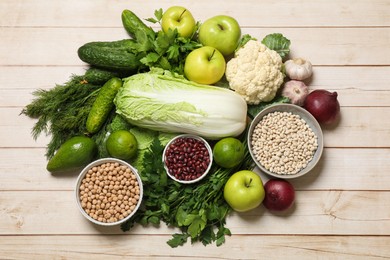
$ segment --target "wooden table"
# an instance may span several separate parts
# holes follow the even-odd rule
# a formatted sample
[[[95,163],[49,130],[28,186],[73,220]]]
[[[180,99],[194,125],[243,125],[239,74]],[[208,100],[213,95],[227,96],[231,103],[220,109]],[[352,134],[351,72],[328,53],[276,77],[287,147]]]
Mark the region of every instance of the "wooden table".
[[[74,0],[60,1],[38,0],[1,0],[0,5],[0,119],[0,259],[263,259],[383,259],[390,258],[390,8],[390,0],[298,1],[291,0],[283,1],[237,1],[233,0],[217,1],[142,1]],[[243,33],[248,33],[260,39],[269,33],[280,32],[292,41],[291,56],[308,58],[314,64],[314,75],[310,85],[311,89],[326,89],[338,92],[342,117],[338,126],[324,129],[325,147],[321,162],[315,170],[306,176],[292,181],[297,191],[296,206],[287,212],[273,215],[262,206],[245,214],[233,213],[226,221],[233,234],[222,246],[194,244],[172,249],[166,243],[174,231],[163,224],[160,228],[137,226],[125,234],[118,228],[100,228],[86,221],[76,207],[74,196],[75,176],[55,177],[46,171],[45,147],[50,137],[42,136],[34,141],[29,133],[35,121],[19,114],[22,108],[32,100],[32,92],[38,88],[49,89],[66,81],[73,74],[82,74],[87,66],[77,57],[77,48],[86,42],[116,40],[128,37],[121,23],[120,14],[123,9],[130,9],[143,18],[152,17],[155,9],[166,9],[172,5],[182,5],[187,7],[200,22],[214,15],[225,14],[235,17],[241,25]]]

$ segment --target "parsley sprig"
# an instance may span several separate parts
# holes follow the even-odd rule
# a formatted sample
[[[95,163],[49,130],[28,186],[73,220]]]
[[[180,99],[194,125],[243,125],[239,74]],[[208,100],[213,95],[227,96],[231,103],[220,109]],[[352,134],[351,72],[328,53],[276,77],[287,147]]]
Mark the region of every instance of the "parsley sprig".
[[[193,50],[202,46],[199,42],[194,39],[199,27],[199,22],[197,22],[191,37],[186,38],[180,36],[177,30],[178,29],[165,31],[160,30],[153,35],[149,34],[143,30],[139,30],[135,32],[138,45],[136,52],[140,53],[144,53],[144,57],[140,60],[142,64],[150,68],[155,67],[159,67],[163,69],[172,71],[180,74],[184,74],[184,64],[186,56]],[[152,23],[160,23],[163,15],[163,10],[160,8],[154,12],[155,17],[146,19],[148,21]]]
[[[231,209],[224,199],[223,194],[223,188],[228,179],[232,174],[240,169],[253,169],[253,162],[247,149],[245,155],[245,159],[241,165],[234,168],[228,169],[222,168],[214,164],[208,176],[197,184],[185,185],[176,182],[167,177],[161,158],[164,147],[156,136],[150,148],[144,155],[143,164],[144,170],[140,172],[144,190],[143,204],[135,216],[121,226],[123,231],[128,231],[135,223],[139,223],[143,225],[158,225],[162,222],[166,223],[168,226],[177,228],[182,232],[173,234],[172,238],[167,243],[172,247],[176,247],[184,244],[190,239],[192,243],[200,241],[205,245],[215,242],[218,247],[225,242],[225,235],[231,235],[230,230],[225,226],[227,217]],[[246,146],[246,136],[244,133],[241,138]]]

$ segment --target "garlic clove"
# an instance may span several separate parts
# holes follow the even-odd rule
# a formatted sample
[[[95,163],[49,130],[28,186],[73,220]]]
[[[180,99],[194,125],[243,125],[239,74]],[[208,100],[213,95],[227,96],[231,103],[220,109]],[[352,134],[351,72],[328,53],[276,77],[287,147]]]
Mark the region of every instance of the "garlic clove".
[[[305,100],[309,93],[309,89],[306,84],[301,81],[294,80],[290,80],[285,83],[282,89],[281,95],[285,97],[289,98],[291,103],[299,106],[303,106]]]
[[[288,60],[284,63],[285,67],[286,74],[290,79],[295,80],[304,80],[312,76],[312,66],[311,62],[306,60],[302,58],[295,58],[293,59]]]

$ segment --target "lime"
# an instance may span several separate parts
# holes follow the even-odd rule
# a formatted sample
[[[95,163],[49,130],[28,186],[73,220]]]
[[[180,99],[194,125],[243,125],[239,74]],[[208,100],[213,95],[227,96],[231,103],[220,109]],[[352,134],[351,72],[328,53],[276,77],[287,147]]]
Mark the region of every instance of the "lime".
[[[106,142],[106,147],[108,152],[110,156],[120,159],[124,160],[128,160],[134,157],[137,153],[138,147],[138,143],[134,135],[128,131],[126,130],[117,130],[109,135]]]
[[[227,137],[218,141],[215,145],[213,149],[213,153],[214,161],[220,166],[226,168],[230,168],[234,167],[238,165],[243,161],[244,157],[244,147],[243,143],[239,140],[235,138],[231,137]]]

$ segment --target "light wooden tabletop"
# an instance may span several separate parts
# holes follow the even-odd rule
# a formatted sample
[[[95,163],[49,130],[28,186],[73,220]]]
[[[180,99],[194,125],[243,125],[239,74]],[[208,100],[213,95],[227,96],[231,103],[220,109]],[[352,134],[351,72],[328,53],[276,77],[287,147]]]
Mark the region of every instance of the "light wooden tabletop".
[[[232,1],[149,1],[69,0],[65,1],[33,0],[0,0],[0,7],[0,157],[0,259],[237,259],[390,259],[390,4],[390,0],[298,1],[294,0],[280,1]],[[280,32],[291,40],[291,56],[308,58],[314,65],[314,75],[310,85],[310,89],[326,89],[338,92],[342,116],[338,126],[323,129],[325,148],[320,164],[308,175],[291,181],[297,190],[295,207],[285,213],[273,214],[261,207],[246,213],[234,213],[226,220],[232,234],[222,246],[186,243],[183,247],[171,248],[165,243],[175,231],[163,225],[159,227],[147,227],[137,226],[124,234],[119,228],[101,228],[89,223],[77,209],[74,196],[75,176],[53,176],[46,171],[45,147],[50,137],[42,136],[34,141],[30,133],[35,121],[20,114],[22,108],[32,100],[32,92],[38,88],[49,89],[68,80],[71,75],[83,73],[87,66],[77,57],[77,49],[86,42],[119,40],[128,37],[119,18],[123,9],[130,9],[143,18],[152,17],[155,9],[166,9],[172,5],[182,5],[188,8],[199,22],[218,14],[231,15],[239,21],[243,32],[262,39],[267,33]]]

